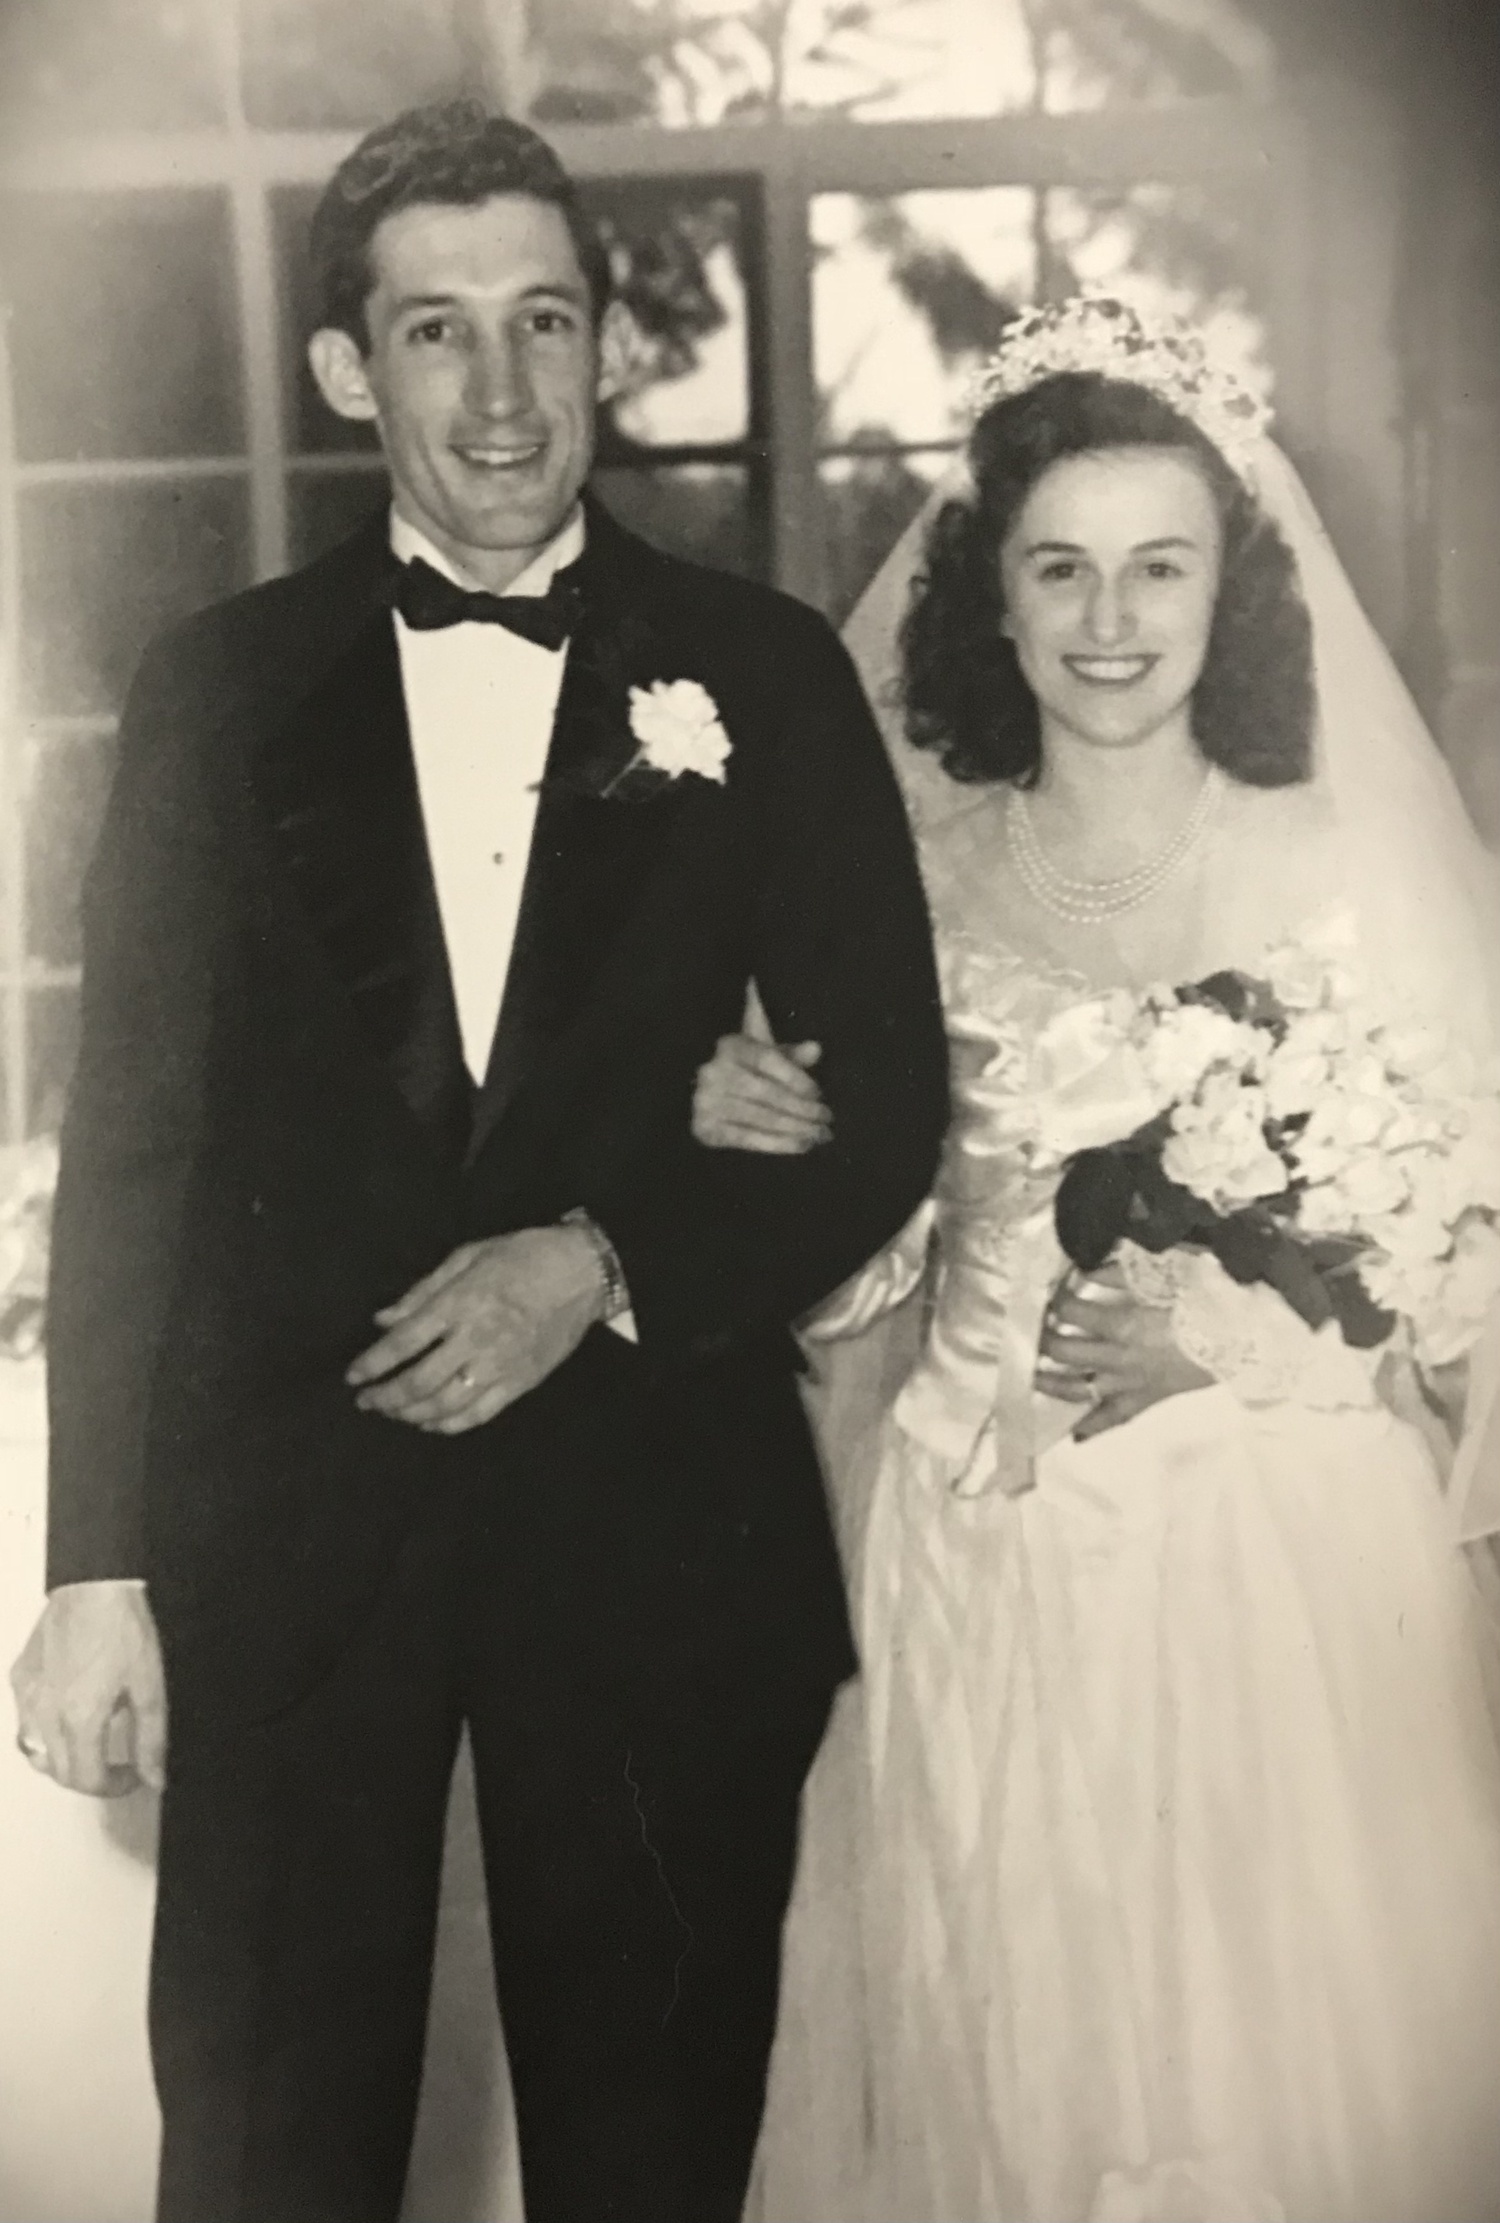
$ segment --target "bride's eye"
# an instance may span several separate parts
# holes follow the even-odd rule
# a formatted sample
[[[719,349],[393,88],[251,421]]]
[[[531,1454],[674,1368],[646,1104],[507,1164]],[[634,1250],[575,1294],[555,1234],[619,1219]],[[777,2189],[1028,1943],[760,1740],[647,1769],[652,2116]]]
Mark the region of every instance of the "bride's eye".
[[[1038,577],[1044,582],[1050,583],[1055,582],[1063,583],[1073,580],[1078,576],[1079,566],[1075,559],[1067,558],[1053,558],[1039,566]]]

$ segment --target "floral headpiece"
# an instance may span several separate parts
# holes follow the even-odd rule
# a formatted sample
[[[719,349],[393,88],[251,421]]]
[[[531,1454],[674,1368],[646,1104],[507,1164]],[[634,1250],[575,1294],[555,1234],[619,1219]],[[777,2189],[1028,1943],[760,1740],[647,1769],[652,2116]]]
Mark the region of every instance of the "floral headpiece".
[[[1104,292],[1083,292],[1061,303],[1027,308],[1009,325],[998,348],[974,376],[969,397],[973,420],[994,403],[1063,372],[1092,373],[1145,387],[1198,427],[1242,476],[1248,476],[1252,454],[1273,417],[1266,386],[1252,383],[1253,374],[1214,345],[1202,328],[1177,315],[1144,316],[1132,306]]]

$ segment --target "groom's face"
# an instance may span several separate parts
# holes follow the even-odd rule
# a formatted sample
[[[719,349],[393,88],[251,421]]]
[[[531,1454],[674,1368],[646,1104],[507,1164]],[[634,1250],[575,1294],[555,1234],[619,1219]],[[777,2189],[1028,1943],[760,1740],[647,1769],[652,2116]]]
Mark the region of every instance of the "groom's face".
[[[502,195],[470,207],[419,203],[395,212],[379,225],[369,246],[373,285],[366,307],[370,345],[364,355],[346,333],[321,331],[312,342],[312,363],[325,397],[340,414],[375,421],[391,469],[396,507],[461,567],[494,591],[503,591],[568,518],[592,464],[599,355],[595,309],[568,225],[557,207],[523,195]]]

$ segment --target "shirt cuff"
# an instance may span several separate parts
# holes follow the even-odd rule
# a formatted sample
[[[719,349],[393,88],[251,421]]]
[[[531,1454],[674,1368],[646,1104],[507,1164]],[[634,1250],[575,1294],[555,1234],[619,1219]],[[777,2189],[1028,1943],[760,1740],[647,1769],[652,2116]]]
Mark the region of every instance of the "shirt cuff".
[[[104,1577],[53,1585],[48,1594],[54,1596],[67,1592],[98,1588],[118,1589],[127,1588],[143,1591],[147,1588],[145,1577]]]

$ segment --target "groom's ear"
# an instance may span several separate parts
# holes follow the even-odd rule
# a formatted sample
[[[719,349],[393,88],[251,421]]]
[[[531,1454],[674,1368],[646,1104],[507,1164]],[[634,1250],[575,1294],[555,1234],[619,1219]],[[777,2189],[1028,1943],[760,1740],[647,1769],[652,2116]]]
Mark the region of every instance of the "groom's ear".
[[[365,360],[353,336],[339,327],[324,327],[315,332],[308,343],[308,360],[322,399],[336,415],[353,422],[373,422],[378,416],[378,407],[368,379]]]

